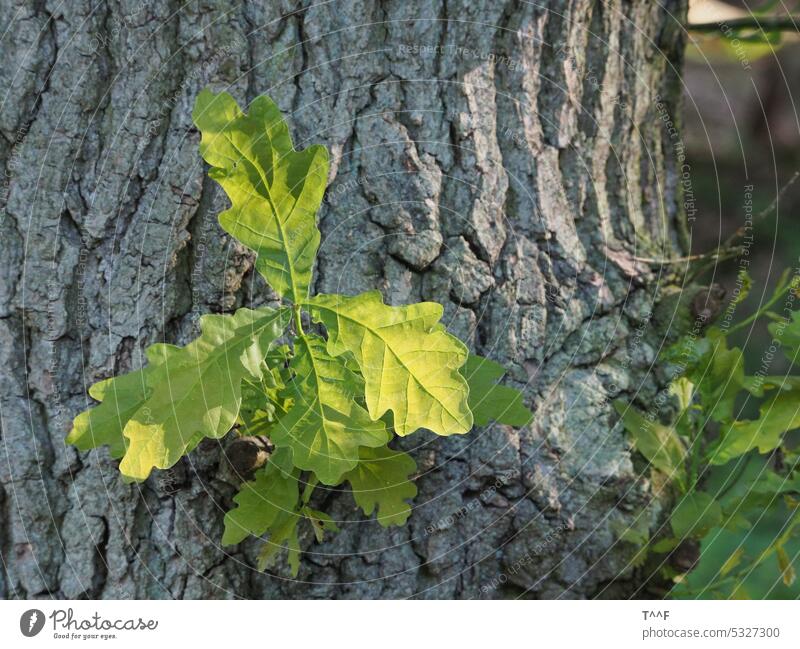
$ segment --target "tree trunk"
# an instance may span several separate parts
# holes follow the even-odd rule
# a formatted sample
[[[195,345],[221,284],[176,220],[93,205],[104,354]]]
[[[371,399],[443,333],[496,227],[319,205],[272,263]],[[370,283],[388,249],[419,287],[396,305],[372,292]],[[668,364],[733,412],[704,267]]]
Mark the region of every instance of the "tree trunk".
[[[664,278],[640,258],[680,256],[685,225],[677,157],[683,0],[389,1],[194,3],[58,3],[3,0],[2,87],[9,89],[0,108],[0,155],[4,170],[1,231],[0,337],[2,444],[0,463],[0,597],[124,598],[297,597],[439,598],[628,596],[640,591],[632,559],[638,546],[619,539],[621,529],[655,527],[661,508],[643,468],[635,461],[613,411],[613,398],[659,388],[649,369],[660,338],[649,317]],[[206,442],[178,465],[137,486],[124,484],[105,450],[81,454],[63,442],[74,415],[88,405],[87,386],[102,378],[140,366],[143,347],[156,341],[183,343],[196,334],[199,315],[268,302],[274,297],[253,269],[253,255],[224,235],[215,218],[227,200],[206,175],[190,113],[195,96],[206,86],[231,92],[243,104],[266,92],[286,111],[297,147],[323,142],[331,151],[330,185],[319,220],[323,238],[315,279],[316,290],[351,294],[378,287],[392,304],[432,299],[444,303],[447,324],[478,352],[502,362],[537,417],[521,430],[497,425],[448,439],[422,434],[404,440],[420,464],[419,491],[408,526],[386,530],[359,515],[349,493],[335,493],[325,504],[342,523],[342,531],[319,546],[309,538],[297,581],[283,568],[263,574],[254,569],[257,540],[221,549],[222,518],[236,489],[218,442]]]

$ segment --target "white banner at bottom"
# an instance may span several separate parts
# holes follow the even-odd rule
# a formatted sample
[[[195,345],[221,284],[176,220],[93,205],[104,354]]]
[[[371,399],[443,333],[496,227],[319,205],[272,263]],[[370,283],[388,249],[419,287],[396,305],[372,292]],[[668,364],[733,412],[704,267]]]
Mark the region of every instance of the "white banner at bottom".
[[[794,601],[464,601],[76,601],[37,600],[0,602],[0,635],[3,647],[83,647],[99,645],[120,648],[151,645],[205,649],[216,647],[259,648],[318,645],[327,649],[391,649],[436,645],[486,649],[490,647],[538,647],[567,642],[604,647],[688,646],[707,647],[800,647],[800,603]]]

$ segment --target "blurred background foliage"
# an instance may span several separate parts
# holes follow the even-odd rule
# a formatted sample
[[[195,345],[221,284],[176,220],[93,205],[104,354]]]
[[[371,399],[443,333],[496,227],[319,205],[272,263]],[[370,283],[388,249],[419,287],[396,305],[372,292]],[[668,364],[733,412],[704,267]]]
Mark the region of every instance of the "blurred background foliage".
[[[712,251],[744,224],[747,187],[752,186],[752,214],[766,213],[754,223],[749,270],[753,278],[753,288],[742,307],[742,313],[752,313],[768,298],[779,275],[787,268],[800,268],[800,180],[795,181],[800,168],[800,33],[787,28],[800,13],[800,2],[695,0],[690,3],[689,25],[708,25],[690,32],[685,71],[685,103],[683,132],[697,214],[691,232],[692,254]],[[740,583],[715,586],[727,560],[738,553],[750,558],[757,557],[785,531],[791,512],[782,499],[777,499],[747,531],[712,530],[702,541],[699,563],[672,592],[673,597],[800,598],[800,581],[787,579],[775,555],[752,567]],[[721,484],[735,472],[738,487],[746,487],[772,459],[752,454],[747,462],[715,468],[709,478],[709,491],[714,494],[713,483]],[[746,368],[753,372],[772,340],[763,323],[751,329],[747,327],[730,340],[744,350]],[[704,283],[718,283],[730,293],[735,285],[739,264],[733,259],[714,266],[700,279]],[[799,566],[800,542],[796,535],[784,547],[794,567]],[[733,28],[746,19],[764,25],[783,25],[783,30]],[[789,362],[777,353],[769,373],[787,374]],[[789,445],[798,446],[798,435],[789,435]],[[778,194],[781,199],[771,208]]]

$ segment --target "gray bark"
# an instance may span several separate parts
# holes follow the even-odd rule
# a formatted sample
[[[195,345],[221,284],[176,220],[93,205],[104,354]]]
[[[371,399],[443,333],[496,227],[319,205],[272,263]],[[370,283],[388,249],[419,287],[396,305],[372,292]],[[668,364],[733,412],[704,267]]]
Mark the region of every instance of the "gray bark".
[[[418,1],[247,2],[2,1],[0,161],[4,170],[1,231],[0,340],[2,445],[0,449],[0,597],[183,598],[238,597],[584,597],[635,594],[640,583],[631,562],[637,546],[618,540],[619,528],[657,525],[660,508],[646,473],[635,461],[610,404],[614,398],[659,387],[649,368],[660,338],[648,316],[664,279],[637,258],[680,255],[682,210],[674,132],[665,126],[665,115],[677,125],[684,0]],[[504,363],[537,415],[533,425],[519,429],[495,426],[443,440],[421,434],[405,440],[420,464],[419,494],[408,526],[386,530],[359,515],[348,493],[332,494],[324,504],[342,523],[343,531],[319,546],[306,537],[300,576],[254,570],[255,540],[234,548],[220,548],[222,517],[236,489],[218,442],[206,442],[179,465],[139,485],[124,485],[105,450],[81,454],[63,443],[73,416],[89,404],[86,389],[94,381],[141,365],[143,347],[158,340],[183,343],[195,334],[199,315],[269,302],[273,295],[253,270],[253,256],[222,233],[215,218],[227,201],[205,174],[189,113],[195,97],[204,86],[230,91],[241,103],[268,92],[287,113],[298,148],[320,141],[331,149],[330,192],[318,219],[324,236],[314,284],[318,291],[350,293],[378,287],[392,304],[434,299],[445,304],[447,325],[480,352]]]

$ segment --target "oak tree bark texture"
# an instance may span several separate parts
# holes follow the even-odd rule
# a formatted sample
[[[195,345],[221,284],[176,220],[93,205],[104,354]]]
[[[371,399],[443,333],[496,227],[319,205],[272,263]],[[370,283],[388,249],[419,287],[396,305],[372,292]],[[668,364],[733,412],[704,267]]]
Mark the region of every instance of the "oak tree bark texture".
[[[620,529],[654,527],[660,506],[646,472],[636,463],[610,405],[613,398],[658,388],[650,368],[660,338],[648,318],[663,279],[639,258],[679,255],[682,229],[678,122],[684,0],[504,0],[259,2],[2,1],[0,163],[5,171],[0,206],[0,342],[2,443],[0,447],[0,595],[4,597],[183,598],[234,597],[582,597],[636,594],[639,584],[631,561],[637,546],[619,540]],[[254,570],[255,539],[233,548],[220,548],[222,517],[237,486],[218,442],[207,442],[178,465],[140,485],[124,485],[105,451],[80,454],[63,442],[73,416],[88,405],[87,385],[142,364],[142,347],[158,340],[183,343],[196,333],[198,315],[268,302],[273,296],[253,270],[252,255],[223,235],[215,219],[227,200],[206,176],[190,114],[195,95],[206,86],[231,92],[242,104],[268,92],[287,114],[298,147],[322,141],[332,152],[331,186],[319,218],[323,241],[315,277],[317,291],[351,293],[379,287],[389,302],[441,301],[450,327],[477,351],[502,362],[536,414],[534,424],[518,430],[498,425],[444,440],[423,434],[405,440],[420,464],[419,494],[408,526],[384,530],[359,516],[348,493],[329,493],[327,503],[344,530],[319,546],[304,538],[307,549],[298,579]]]

